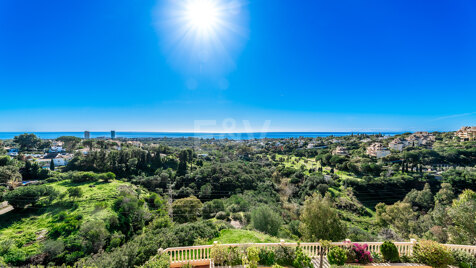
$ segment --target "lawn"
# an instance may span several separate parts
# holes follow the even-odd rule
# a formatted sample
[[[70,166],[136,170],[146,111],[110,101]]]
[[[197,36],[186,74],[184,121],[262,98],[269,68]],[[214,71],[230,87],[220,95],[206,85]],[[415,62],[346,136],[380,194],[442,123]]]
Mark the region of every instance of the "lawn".
[[[219,236],[210,241],[210,245],[213,241],[217,241],[222,244],[243,243],[279,243],[280,239],[266,234],[254,231],[247,230],[233,229],[226,229],[221,231]]]

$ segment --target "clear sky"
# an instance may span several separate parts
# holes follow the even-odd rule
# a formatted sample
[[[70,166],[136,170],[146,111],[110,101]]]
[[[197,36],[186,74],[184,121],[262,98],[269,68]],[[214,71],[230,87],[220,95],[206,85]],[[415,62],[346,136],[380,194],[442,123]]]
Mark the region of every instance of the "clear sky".
[[[464,125],[476,125],[476,0],[314,0],[310,1],[272,0],[211,0],[221,12],[208,28],[197,29],[190,26],[190,17],[184,16],[191,0],[174,1],[162,0],[0,0],[0,131],[80,131],[84,130],[153,131],[193,131],[199,124],[201,131],[347,131],[455,130]]]

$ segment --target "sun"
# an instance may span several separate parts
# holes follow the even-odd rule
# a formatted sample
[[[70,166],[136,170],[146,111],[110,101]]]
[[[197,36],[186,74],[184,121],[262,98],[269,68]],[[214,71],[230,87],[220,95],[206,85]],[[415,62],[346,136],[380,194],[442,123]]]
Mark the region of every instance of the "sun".
[[[209,75],[215,77],[235,68],[234,59],[242,49],[248,38],[248,14],[246,6],[247,0],[161,0],[155,13],[157,20],[156,24],[161,34],[161,43],[170,63],[188,74]]]
[[[217,28],[220,20],[221,14],[219,6],[216,1],[212,0],[189,0],[185,7],[185,19],[189,22],[190,26],[202,32],[210,31]]]

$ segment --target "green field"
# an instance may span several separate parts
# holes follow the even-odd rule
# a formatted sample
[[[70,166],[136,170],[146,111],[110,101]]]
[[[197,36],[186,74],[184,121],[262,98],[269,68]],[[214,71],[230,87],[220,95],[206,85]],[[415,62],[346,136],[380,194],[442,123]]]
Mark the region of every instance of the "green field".
[[[80,187],[83,191],[83,196],[73,201],[78,204],[77,209],[72,206],[73,200],[66,195],[62,200],[57,199],[50,204],[40,207],[31,207],[21,211],[16,210],[0,216],[0,242],[7,240],[13,240],[17,246],[21,248],[30,255],[40,252],[40,245],[47,237],[48,231],[56,222],[55,216],[62,211],[66,212],[68,215],[72,213],[82,216],[83,222],[95,220],[103,220],[112,214],[111,205],[117,195],[119,186],[124,185],[131,187],[131,185],[120,181],[115,181],[108,183],[103,183],[99,182],[91,183],[73,184],[68,181],[61,181],[45,184],[53,187],[61,193],[65,192],[68,187]]]
[[[235,229],[227,229],[221,231],[219,236],[211,241],[210,240],[210,245],[213,241],[217,241],[222,244],[243,243],[279,243],[280,239],[270,236],[266,234],[255,231]]]

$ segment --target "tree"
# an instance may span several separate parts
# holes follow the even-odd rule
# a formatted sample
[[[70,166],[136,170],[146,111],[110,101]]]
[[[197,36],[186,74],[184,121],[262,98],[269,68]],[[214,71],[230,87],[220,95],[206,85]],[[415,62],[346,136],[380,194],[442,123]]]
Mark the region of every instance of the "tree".
[[[50,186],[39,185],[37,186],[30,186],[20,187],[13,190],[7,193],[4,198],[11,205],[15,208],[23,208],[29,204],[35,205],[39,201],[41,197],[49,196],[51,198],[56,197],[58,193],[54,189],[54,188]]]
[[[70,152],[75,149],[80,142],[81,142],[81,138],[76,137],[72,136],[62,136],[55,139],[58,141],[60,141],[64,143],[64,148],[68,151]]]
[[[78,234],[85,252],[88,253],[94,253],[98,251],[104,247],[109,236],[109,233],[105,227],[104,222],[100,221],[92,222],[94,221],[89,221],[83,224],[82,224]]]
[[[79,187],[70,187],[72,188],[68,188],[67,191],[70,198],[73,198],[74,201],[77,198],[81,198],[83,196],[83,192],[81,188]]]
[[[323,198],[321,195],[314,193],[313,196],[306,198],[302,211],[301,218],[300,216],[301,222],[300,230],[304,237],[309,241],[317,241],[321,239],[335,241],[345,238],[346,230],[345,224],[341,221],[337,212],[332,206],[328,196]]]
[[[417,213],[414,212],[410,204],[405,202],[399,201],[392,205],[386,205],[382,203],[377,204],[376,209],[376,214],[377,220],[380,224],[384,225],[390,225],[399,233],[405,238],[408,238],[409,235],[414,232],[416,227]]]
[[[421,210],[427,211],[431,208],[433,207],[433,201],[434,199],[431,191],[430,184],[426,183],[423,190],[419,191],[415,189],[411,190],[406,196],[404,200],[404,201]]]
[[[22,177],[20,173],[19,172],[19,168],[16,166],[8,165],[10,166],[0,166],[0,183],[4,183],[21,181]]]
[[[175,221],[179,223],[191,222],[196,221],[200,213],[202,207],[202,203],[199,199],[194,196],[189,197],[180,199],[174,201],[172,205],[174,222]]]
[[[448,213],[453,223],[453,225],[449,227],[450,241],[451,243],[460,244],[469,244],[473,245],[476,244],[476,193],[471,190],[466,190],[461,194],[459,195],[458,199],[454,201]]]
[[[145,206],[145,202],[143,199],[139,199],[135,192],[129,192],[126,190],[122,190],[120,193],[120,197],[114,202],[113,209],[117,212],[118,216],[119,223],[118,225],[123,233],[129,237],[133,235],[136,231],[142,229],[147,221],[149,221],[151,217]]]
[[[199,197],[202,198],[209,198],[211,196],[212,192],[212,187],[210,183],[206,183],[208,184],[203,185],[200,189]]]
[[[450,205],[455,196],[454,193],[453,187],[448,183],[442,183],[441,186],[441,188],[435,196],[434,198],[436,203],[437,202],[443,205]]]
[[[86,140],[85,140],[82,142],[84,146],[88,147],[91,152],[94,146],[94,140],[90,139]]]
[[[25,151],[39,148],[42,142],[41,141],[35,134],[30,134],[26,133],[18,136],[15,136],[13,141],[19,145],[21,151]]]
[[[53,159],[51,159],[50,164],[50,170],[53,171],[55,170],[55,165]]]
[[[190,155],[189,150],[182,150],[179,154],[179,163],[177,171],[177,175],[182,176],[186,174],[187,170],[187,162],[189,161]]]
[[[262,206],[255,209],[251,212],[251,220],[254,228],[258,230],[269,234],[273,236],[276,236],[282,223],[281,217],[274,211],[270,207]]]
[[[108,173],[103,173],[98,175],[98,178],[103,181],[106,182],[108,182],[114,180],[116,178],[115,174],[111,172],[106,172]]]

